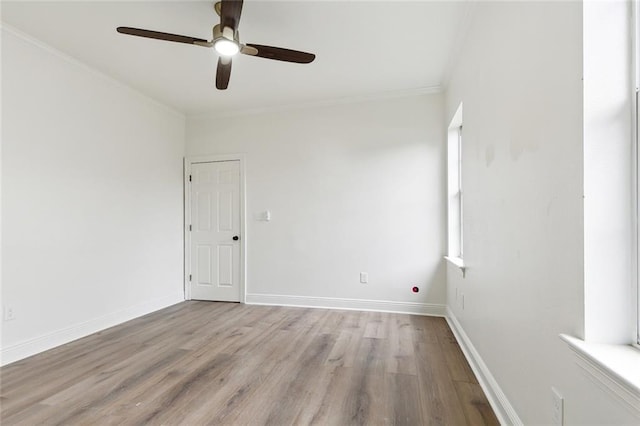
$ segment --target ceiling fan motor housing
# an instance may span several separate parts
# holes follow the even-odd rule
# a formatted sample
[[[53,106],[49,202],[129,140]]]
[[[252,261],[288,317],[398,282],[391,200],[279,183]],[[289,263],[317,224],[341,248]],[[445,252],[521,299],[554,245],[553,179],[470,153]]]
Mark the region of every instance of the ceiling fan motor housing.
[[[218,40],[223,38],[227,40],[232,41],[239,44],[239,36],[238,31],[234,30],[233,28],[227,27],[222,28],[219,24],[213,27],[213,41],[214,43]]]

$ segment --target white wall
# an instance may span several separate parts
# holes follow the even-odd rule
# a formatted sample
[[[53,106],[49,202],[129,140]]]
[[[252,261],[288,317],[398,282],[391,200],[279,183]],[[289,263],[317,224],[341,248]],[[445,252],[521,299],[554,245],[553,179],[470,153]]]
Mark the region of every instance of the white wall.
[[[455,112],[460,102],[464,102],[463,176],[465,192],[464,219],[466,278],[453,266],[447,266],[448,303],[473,345],[522,421],[526,425],[551,424],[551,386],[557,387],[565,398],[565,424],[637,424],[638,420],[624,407],[580,373],[559,333],[583,336],[584,326],[583,159],[582,2],[478,2],[475,16],[447,91],[445,126]]]
[[[248,264],[247,279],[248,301],[344,306],[386,309],[408,309],[406,302],[438,305],[420,307],[441,312],[445,299],[445,279],[442,258],[445,252],[445,210],[442,202],[445,190],[443,109],[442,96],[436,94],[329,106],[302,108],[227,118],[203,117],[188,118],[187,151],[189,156],[235,153],[246,153],[247,223]],[[399,304],[360,304],[337,299],[350,299],[403,302]],[[271,210],[272,220],[268,222],[255,220],[265,210]],[[369,284],[358,283],[360,271],[369,272]],[[410,291],[415,284],[421,288],[416,295]]]
[[[6,363],[181,300],[182,295],[182,158],[184,150],[185,124],[183,116],[140,95],[122,85],[36,43],[2,29],[2,305],[13,308],[16,319],[2,323],[2,361]]]

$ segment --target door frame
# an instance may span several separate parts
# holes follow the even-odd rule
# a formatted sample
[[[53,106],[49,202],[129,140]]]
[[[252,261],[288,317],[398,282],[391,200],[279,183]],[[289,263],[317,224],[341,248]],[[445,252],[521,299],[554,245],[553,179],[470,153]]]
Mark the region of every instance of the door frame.
[[[240,303],[246,303],[246,257],[247,239],[245,205],[246,198],[245,181],[245,154],[226,154],[222,155],[193,156],[184,158],[184,215],[183,219],[184,225],[184,263],[183,267],[184,273],[184,294],[185,300],[191,300],[191,283],[189,279],[191,264],[191,234],[189,229],[191,214],[191,190],[189,178],[193,164],[204,163],[230,161],[239,161],[240,175],[239,187],[240,221],[240,275],[239,279],[240,291]]]

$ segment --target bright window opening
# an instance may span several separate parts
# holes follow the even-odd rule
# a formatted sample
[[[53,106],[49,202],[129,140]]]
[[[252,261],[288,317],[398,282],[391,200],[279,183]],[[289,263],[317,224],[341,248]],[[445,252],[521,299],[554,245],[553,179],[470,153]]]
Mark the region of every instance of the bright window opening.
[[[463,235],[463,207],[464,203],[463,199],[462,162],[463,132],[462,119],[462,103],[458,108],[448,128],[448,149],[447,153],[448,159],[448,257],[453,258],[462,259],[464,254]]]

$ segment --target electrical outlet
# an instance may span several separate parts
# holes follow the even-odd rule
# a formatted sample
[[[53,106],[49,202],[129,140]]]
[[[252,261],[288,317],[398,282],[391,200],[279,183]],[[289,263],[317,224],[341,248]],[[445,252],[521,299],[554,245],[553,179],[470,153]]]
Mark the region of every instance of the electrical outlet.
[[[368,273],[366,272],[360,272],[360,283],[366,284],[367,282],[368,284]]]
[[[13,308],[8,306],[4,306],[4,317],[3,315],[4,321],[10,321],[15,319],[15,313]]]
[[[552,387],[552,404],[553,402],[552,411],[552,425],[557,426],[562,426],[563,424],[564,412],[563,414],[564,408],[564,400],[562,396],[557,389]]]

